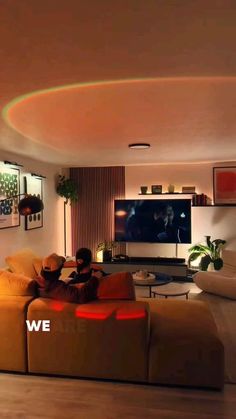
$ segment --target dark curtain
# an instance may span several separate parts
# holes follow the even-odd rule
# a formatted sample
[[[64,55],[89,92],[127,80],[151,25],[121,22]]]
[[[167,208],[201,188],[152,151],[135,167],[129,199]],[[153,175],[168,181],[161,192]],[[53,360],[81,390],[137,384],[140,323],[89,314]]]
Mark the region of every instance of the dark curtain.
[[[125,198],[125,167],[103,167],[99,168],[70,168],[70,176],[77,185],[78,189],[78,201],[72,204],[71,212],[72,214],[72,251],[74,255],[79,247],[87,247],[91,249],[95,260],[97,245],[101,242],[114,240],[114,199],[120,199]],[[113,254],[122,253],[126,253],[126,248],[125,244],[120,244],[113,250]]]

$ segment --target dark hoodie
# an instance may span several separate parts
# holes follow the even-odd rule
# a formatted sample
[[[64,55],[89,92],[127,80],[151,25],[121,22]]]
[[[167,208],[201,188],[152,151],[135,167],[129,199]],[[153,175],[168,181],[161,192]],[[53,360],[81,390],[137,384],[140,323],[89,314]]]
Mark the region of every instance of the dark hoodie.
[[[43,298],[49,298],[67,302],[77,303],[81,304],[97,299],[97,292],[99,281],[97,277],[93,276],[85,283],[79,288],[67,284],[63,281],[58,279],[61,273],[61,269],[54,271],[49,272],[42,269],[41,274],[36,280],[39,286],[39,296]]]

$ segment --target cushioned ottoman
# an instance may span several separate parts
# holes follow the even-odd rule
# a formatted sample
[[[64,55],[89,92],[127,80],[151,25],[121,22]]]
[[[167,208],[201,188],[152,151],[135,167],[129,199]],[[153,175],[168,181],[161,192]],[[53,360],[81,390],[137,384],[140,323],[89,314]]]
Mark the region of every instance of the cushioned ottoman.
[[[149,361],[149,382],[166,384],[222,388],[224,381],[224,348],[219,338],[216,326],[213,318],[208,307],[205,303],[198,301],[193,301],[159,300],[150,302],[151,327]]]

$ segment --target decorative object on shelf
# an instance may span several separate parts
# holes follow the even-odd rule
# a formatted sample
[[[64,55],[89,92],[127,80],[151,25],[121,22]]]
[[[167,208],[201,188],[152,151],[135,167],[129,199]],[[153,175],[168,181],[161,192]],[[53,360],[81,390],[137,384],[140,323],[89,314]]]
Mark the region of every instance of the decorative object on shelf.
[[[102,251],[103,253],[103,262],[106,262],[111,261],[112,257],[112,249],[116,247],[116,243],[113,241],[106,241],[105,239],[105,241],[98,244],[96,251],[97,254]],[[98,258],[98,255],[97,256]]]
[[[168,187],[168,193],[174,193],[175,189],[175,185],[171,184],[169,184]]]
[[[66,176],[59,175],[58,177],[58,181],[57,185],[56,190],[59,196],[65,198],[64,205],[64,254],[66,257],[67,253],[66,238],[67,234],[66,217],[66,206],[68,203],[72,204],[72,202],[76,202],[78,199],[78,190],[76,185],[72,179],[64,177]]]
[[[236,205],[236,166],[230,167],[213,167],[213,185],[214,203],[215,205],[219,204],[224,205]]]
[[[193,195],[196,191],[196,190],[195,186],[182,186],[182,193],[193,193]]]
[[[42,202],[43,196],[42,179],[37,177],[32,176],[34,177],[28,175],[24,177],[24,182],[25,194],[30,195],[31,195],[33,200],[35,200],[35,198],[40,199]],[[43,212],[39,207],[37,212],[37,208],[35,208],[35,212],[25,216],[25,230],[30,230],[40,228],[44,227],[43,226]]]
[[[20,214],[18,210],[19,199],[20,189],[20,174],[19,169],[15,168],[10,168],[1,165],[0,168],[0,229],[8,228],[12,227],[16,227],[20,225]]]
[[[203,194],[194,194],[192,198],[192,205],[195,206],[205,206],[212,205],[212,202],[210,198],[206,195],[202,193]]]
[[[200,265],[200,269],[206,272],[212,263],[215,270],[220,270],[223,266],[223,261],[221,257],[221,251],[223,246],[225,245],[226,241],[221,239],[216,239],[211,241],[211,236],[206,236],[206,244],[197,244],[193,246],[188,250],[190,254],[188,261],[190,264],[198,258],[201,257]]]
[[[140,189],[142,194],[146,194],[148,190],[148,187],[146,186],[141,186]]]
[[[151,188],[152,194],[161,194],[162,192],[162,185],[152,185]]]

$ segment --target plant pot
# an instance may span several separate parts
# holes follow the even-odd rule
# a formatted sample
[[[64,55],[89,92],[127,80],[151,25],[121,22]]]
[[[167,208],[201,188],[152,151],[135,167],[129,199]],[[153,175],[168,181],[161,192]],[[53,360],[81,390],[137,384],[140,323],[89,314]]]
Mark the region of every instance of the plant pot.
[[[103,262],[107,262],[111,261],[112,257],[112,251],[110,250],[104,250],[103,253]]]

